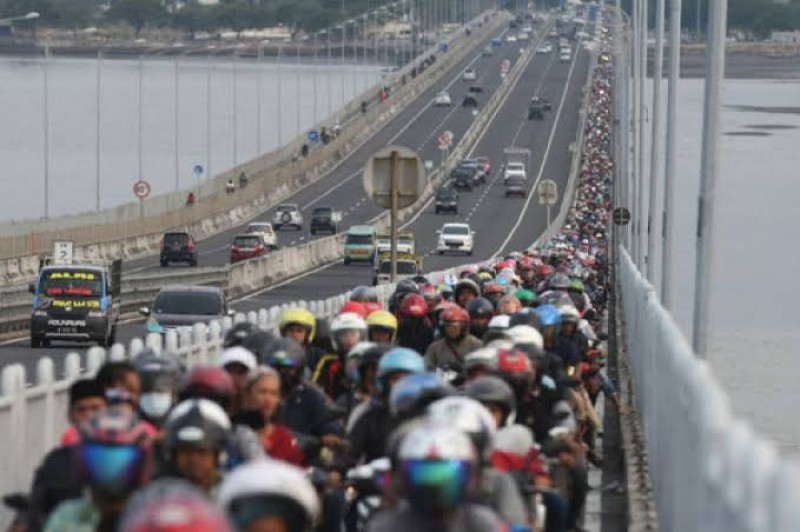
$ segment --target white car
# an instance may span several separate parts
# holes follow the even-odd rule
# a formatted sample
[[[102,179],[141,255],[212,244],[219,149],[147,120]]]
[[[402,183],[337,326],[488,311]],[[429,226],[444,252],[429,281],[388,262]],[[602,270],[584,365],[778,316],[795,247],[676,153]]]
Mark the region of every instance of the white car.
[[[517,40],[520,41],[525,42],[529,41],[530,37],[528,33],[526,32],[520,32],[517,37]]]
[[[442,229],[436,232],[439,236],[437,246],[437,254],[442,255],[446,252],[464,252],[469,255],[473,255],[474,233],[468,224],[460,223],[449,223],[443,225]]]
[[[506,42],[510,42],[509,43],[513,42],[517,42],[517,36],[513,34],[509,34],[506,38]]]
[[[437,94],[434,101],[434,106],[452,106],[452,101],[450,96],[447,91],[442,91]]]
[[[567,63],[571,61],[571,51],[568,49],[562,49],[560,53],[559,60],[563,63]]]
[[[275,232],[271,223],[269,222],[257,221],[259,222],[251,222],[247,227],[245,233],[250,234],[257,234],[262,237],[264,244],[267,249],[276,249],[278,248],[276,231]]]
[[[544,55],[549,54],[553,52],[553,48],[551,44],[547,43],[544,43],[537,48],[536,53]]]
[[[273,228],[277,231],[287,227],[291,227],[298,230],[302,230],[303,226],[303,217],[297,204],[285,204],[277,207],[276,211],[273,217]]]
[[[462,76],[462,80],[467,81],[473,81],[477,80],[477,72],[472,68],[467,68],[469,69],[465,70]]]

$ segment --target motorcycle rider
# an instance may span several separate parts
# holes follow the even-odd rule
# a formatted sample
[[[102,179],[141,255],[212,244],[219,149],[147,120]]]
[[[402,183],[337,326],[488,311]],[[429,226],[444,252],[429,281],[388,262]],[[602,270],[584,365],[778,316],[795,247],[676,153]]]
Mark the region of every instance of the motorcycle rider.
[[[300,307],[288,309],[281,313],[279,324],[279,332],[281,337],[290,338],[303,347],[306,353],[309,369],[313,370],[316,365],[324,354],[323,350],[313,344],[316,338],[317,328],[317,321],[314,315],[308,310]]]
[[[366,320],[368,340],[371,342],[393,344],[397,335],[398,323],[397,318],[389,312],[384,310],[379,310],[370,314]]]
[[[334,352],[323,356],[317,363],[312,374],[312,382],[321,387],[331,400],[335,401],[348,391],[345,367],[347,354],[359,342],[366,340],[367,332],[367,325],[363,318],[353,312],[346,312],[335,317],[330,324],[331,336]]]
[[[469,332],[479,340],[483,340],[485,334],[488,328],[489,322],[494,314],[494,307],[490,301],[483,297],[479,297],[469,302],[466,308],[469,315],[470,321]]]
[[[427,304],[421,295],[413,293],[404,297],[398,309],[398,322],[397,345],[411,349],[419,353],[424,353],[434,339],[433,327],[430,319],[427,315]]]
[[[469,334],[469,327],[470,321],[468,312],[459,306],[452,306],[442,311],[439,316],[440,324],[443,334],[442,338],[432,343],[425,354],[426,364],[429,369],[444,368],[451,368],[461,372],[464,358],[468,353],[482,347],[481,341]]]

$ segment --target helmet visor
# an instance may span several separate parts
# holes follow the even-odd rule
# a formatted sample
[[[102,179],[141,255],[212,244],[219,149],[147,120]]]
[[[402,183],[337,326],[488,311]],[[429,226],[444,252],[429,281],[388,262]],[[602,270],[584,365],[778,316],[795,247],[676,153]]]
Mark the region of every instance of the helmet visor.
[[[471,463],[462,460],[413,459],[404,461],[402,469],[407,491],[412,505],[422,509],[428,510],[452,508],[460,503],[464,498],[471,475]]]
[[[89,442],[81,445],[80,450],[81,459],[89,478],[89,483],[93,486],[109,490],[120,491],[132,485],[139,471],[143,458],[143,452],[138,448],[131,445],[107,445]]]

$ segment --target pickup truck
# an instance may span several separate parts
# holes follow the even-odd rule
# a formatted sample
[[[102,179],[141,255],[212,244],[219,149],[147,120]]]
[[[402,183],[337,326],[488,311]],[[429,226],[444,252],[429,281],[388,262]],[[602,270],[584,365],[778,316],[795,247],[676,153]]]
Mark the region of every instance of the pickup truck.
[[[312,212],[312,216],[310,224],[310,232],[313,236],[321,232],[328,232],[332,234],[338,233],[340,223],[341,223],[342,216],[341,212],[336,211],[329,207],[316,207]]]
[[[526,168],[530,155],[530,150],[522,148],[509,148],[505,150],[504,181],[504,186],[510,178],[520,178],[526,181],[527,177],[527,172]]]
[[[413,277],[422,273],[421,260],[418,256],[410,253],[397,254],[397,280],[405,278]],[[373,286],[389,283],[391,279],[391,257],[387,252],[379,256],[373,276],[372,282]]]
[[[413,233],[398,233],[397,250],[398,254],[415,254],[415,241]],[[378,256],[391,251],[391,235],[387,234],[379,234],[377,237],[376,252]]]

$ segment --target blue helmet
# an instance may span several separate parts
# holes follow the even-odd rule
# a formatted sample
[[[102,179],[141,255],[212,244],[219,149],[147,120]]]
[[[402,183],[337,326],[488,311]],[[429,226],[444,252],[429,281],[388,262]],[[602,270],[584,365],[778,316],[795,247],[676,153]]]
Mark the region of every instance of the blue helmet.
[[[543,327],[560,325],[561,321],[561,313],[552,305],[547,304],[537,307],[535,310]]]
[[[456,391],[453,387],[441,380],[436,374],[427,372],[408,375],[399,380],[390,393],[389,405],[390,411],[395,418],[405,420],[421,416],[429,404],[437,400],[450,395],[455,395]]]
[[[381,358],[378,364],[376,376],[379,392],[384,393],[383,384],[384,379],[391,374],[398,372],[411,373],[421,373],[425,371],[425,363],[423,357],[418,353],[412,349],[401,347],[394,347],[385,353]]]

